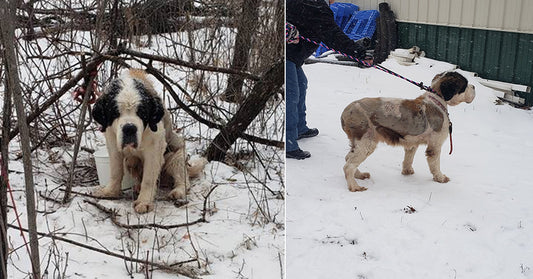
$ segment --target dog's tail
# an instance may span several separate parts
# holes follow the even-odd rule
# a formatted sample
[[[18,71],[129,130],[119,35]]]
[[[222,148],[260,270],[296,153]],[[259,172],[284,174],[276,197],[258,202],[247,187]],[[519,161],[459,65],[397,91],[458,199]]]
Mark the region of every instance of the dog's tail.
[[[187,168],[188,174],[190,178],[193,178],[199,176],[202,171],[204,170],[205,166],[208,162],[206,158],[202,157],[198,157],[200,158],[194,158],[188,161]]]

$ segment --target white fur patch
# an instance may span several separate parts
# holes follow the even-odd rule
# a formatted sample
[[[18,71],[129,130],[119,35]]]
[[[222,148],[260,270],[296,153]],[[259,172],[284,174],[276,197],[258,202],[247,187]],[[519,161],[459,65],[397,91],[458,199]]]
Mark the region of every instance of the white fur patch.
[[[141,100],[138,92],[136,88],[133,80],[129,74],[122,74],[121,77],[123,87],[119,94],[117,95],[116,99],[120,114],[123,115],[124,112],[132,111],[136,111],[139,104]]]

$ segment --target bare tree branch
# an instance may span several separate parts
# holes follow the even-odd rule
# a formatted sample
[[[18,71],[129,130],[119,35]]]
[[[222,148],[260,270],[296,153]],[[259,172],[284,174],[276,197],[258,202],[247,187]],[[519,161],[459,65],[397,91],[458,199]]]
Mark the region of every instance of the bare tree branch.
[[[210,128],[215,128],[221,130],[226,126],[212,122],[204,118],[188,107],[179,97],[167,80],[168,78],[158,70],[148,64],[144,63],[147,68],[147,72],[151,74],[159,81],[163,84],[179,107],[185,111],[192,117],[196,120]],[[274,146],[280,148],[284,148],[284,142],[282,141],[271,140],[262,138],[244,133],[242,130],[239,134],[240,137],[246,140],[270,146]],[[275,93],[274,89],[271,93]]]
[[[234,69],[203,65],[189,62],[174,58],[172,58],[156,55],[144,53],[136,51],[129,49],[119,49],[120,53],[127,54],[136,57],[161,62],[182,66],[197,70],[202,70],[206,71],[224,73],[242,76],[243,77],[257,82],[260,78],[252,73]]]
[[[284,63],[280,60],[268,71],[260,81],[256,83],[251,93],[246,99],[233,117],[214,139],[206,151],[206,156],[209,161],[214,160],[220,161],[224,159],[227,151],[230,147],[237,139],[248,127],[253,120],[263,109],[268,101],[277,91],[282,85],[284,81]]]

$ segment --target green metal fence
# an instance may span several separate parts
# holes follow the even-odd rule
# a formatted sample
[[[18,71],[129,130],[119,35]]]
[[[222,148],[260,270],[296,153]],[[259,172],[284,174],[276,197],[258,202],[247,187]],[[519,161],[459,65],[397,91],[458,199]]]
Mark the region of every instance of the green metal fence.
[[[483,78],[515,83],[533,87],[533,34],[453,27],[399,22],[398,27],[399,47],[404,48],[409,48],[416,45],[426,52],[427,57],[455,64],[462,69],[478,73]]]

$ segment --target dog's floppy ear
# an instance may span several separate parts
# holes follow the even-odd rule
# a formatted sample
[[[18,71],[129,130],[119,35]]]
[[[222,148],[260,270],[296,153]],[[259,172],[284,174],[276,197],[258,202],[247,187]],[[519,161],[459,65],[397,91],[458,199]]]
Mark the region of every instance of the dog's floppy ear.
[[[105,100],[107,96],[103,95],[99,98],[98,98],[93,108],[92,115],[95,121],[102,126],[101,131],[104,132],[109,125],[107,124],[106,111],[106,105],[107,101]]]
[[[134,80],[135,86],[141,97],[141,102],[137,109],[137,114],[142,120],[145,127],[149,126],[152,131],[155,132],[157,131],[157,124],[160,122],[164,115],[164,110],[162,102],[160,98],[153,92],[149,91],[150,89],[145,86],[142,82],[138,80]]]
[[[468,81],[461,74],[454,72],[448,72],[441,78],[439,88],[442,95],[446,102],[450,100],[457,94],[464,92],[468,83]]]
[[[441,81],[440,86],[440,91],[445,100],[446,101],[450,101],[457,92],[457,85],[449,78],[445,77],[444,80]]]
[[[113,122],[119,115],[117,106],[115,98],[118,93],[121,89],[121,85],[117,81],[113,81],[113,82],[109,84],[104,93],[99,97],[94,105],[92,113],[94,120],[102,126],[101,131],[105,132],[107,127],[111,126]]]
[[[148,123],[150,128],[153,132],[157,132],[157,124],[160,122],[164,115],[164,110],[162,102],[160,98],[156,96],[152,96],[152,100],[151,105],[152,106],[151,113]]]

